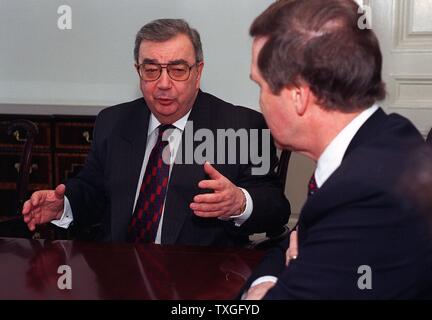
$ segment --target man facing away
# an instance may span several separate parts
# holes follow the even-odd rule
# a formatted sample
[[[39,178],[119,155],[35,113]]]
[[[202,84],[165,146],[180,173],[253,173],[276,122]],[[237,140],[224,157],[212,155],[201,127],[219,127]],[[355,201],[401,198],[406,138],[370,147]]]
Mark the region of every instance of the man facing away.
[[[242,107],[236,107],[200,90],[200,83],[204,62],[199,33],[181,19],[159,19],[146,24],[137,33],[134,50],[135,66],[138,72],[143,98],[106,109],[99,114],[96,121],[92,146],[84,167],[77,177],[69,180],[55,189],[35,192],[23,207],[24,220],[31,231],[39,224],[51,222],[66,228],[72,223],[78,227],[84,227],[97,223],[101,224],[100,239],[117,242],[153,242],[165,244],[206,245],[226,246],[244,245],[252,233],[270,231],[287,223],[290,212],[289,204],[284,195],[280,182],[273,171],[277,161],[274,145],[265,136],[266,127],[264,119],[258,112]],[[236,131],[245,130],[249,135],[250,148],[259,144],[258,151],[269,166],[265,174],[253,174],[256,163],[250,153],[244,162],[239,161],[244,145],[218,150],[218,141],[202,154],[205,161],[182,162],[190,153],[187,145],[192,145],[195,152],[203,136],[194,138],[198,131],[216,136],[220,129]],[[249,134],[253,130],[259,130],[259,141]]]
[[[253,22],[249,32],[253,38],[251,77],[261,88],[260,99],[261,109],[277,145],[302,153],[315,161],[317,166],[309,184],[309,195],[302,209],[297,227],[286,242],[268,255],[251,279],[252,285],[243,295],[248,299],[371,299],[395,299],[431,297],[431,241],[429,225],[399,187],[411,155],[424,146],[424,139],[408,120],[396,114],[388,115],[375,103],[385,97],[384,85],[381,78],[382,57],[378,41],[372,29],[359,29],[357,23],[360,17],[358,4],[351,0],[287,0],[274,3]]]

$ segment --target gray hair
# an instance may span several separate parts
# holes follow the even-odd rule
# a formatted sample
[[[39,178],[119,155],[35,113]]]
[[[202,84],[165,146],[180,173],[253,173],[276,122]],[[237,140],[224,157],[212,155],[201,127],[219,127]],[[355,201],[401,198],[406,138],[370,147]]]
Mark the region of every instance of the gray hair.
[[[139,51],[140,45],[143,40],[158,42],[163,42],[171,39],[180,34],[184,34],[191,40],[195,53],[196,62],[200,62],[203,61],[203,54],[200,36],[197,30],[190,27],[186,21],[182,19],[158,19],[144,25],[137,33],[135,41],[134,54],[135,62],[138,63]]]

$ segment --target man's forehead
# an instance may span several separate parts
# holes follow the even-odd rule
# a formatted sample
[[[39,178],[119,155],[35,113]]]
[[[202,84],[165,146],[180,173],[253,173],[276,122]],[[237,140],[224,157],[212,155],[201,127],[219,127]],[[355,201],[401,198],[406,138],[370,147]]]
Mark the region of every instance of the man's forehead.
[[[252,50],[252,60],[250,72],[250,79],[255,82],[260,83],[262,79],[261,74],[258,67],[258,57],[261,50],[263,46],[264,46],[268,39],[267,37],[257,37],[253,39]]]
[[[252,66],[256,66],[259,54],[262,48],[265,44],[267,40],[267,38],[259,37],[253,39],[252,50]]]
[[[139,52],[141,57],[150,58],[156,58],[160,56],[170,57],[170,59],[185,58],[190,55],[193,56],[194,54],[194,49],[191,40],[186,36],[181,34],[165,41],[154,41],[144,40],[141,42]]]
[[[257,56],[259,52],[260,52],[262,48],[266,43],[268,40],[268,38],[266,37],[257,37],[253,39],[253,44],[254,52]]]

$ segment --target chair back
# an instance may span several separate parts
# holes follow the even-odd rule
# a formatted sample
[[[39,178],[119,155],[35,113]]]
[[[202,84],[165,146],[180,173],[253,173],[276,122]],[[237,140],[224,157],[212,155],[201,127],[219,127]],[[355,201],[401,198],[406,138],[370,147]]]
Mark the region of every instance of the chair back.
[[[288,171],[288,167],[291,155],[291,151],[287,150],[283,150],[279,158],[279,162],[276,171],[276,173],[279,178],[282,182],[283,189],[285,189],[286,183],[286,179]]]
[[[38,133],[38,128],[34,122],[24,119],[20,119],[7,122],[2,122],[2,126],[6,126],[6,133],[9,135],[13,135],[16,130],[24,130],[25,134],[25,139],[18,169],[18,176],[16,184],[17,197],[18,201],[16,215],[21,215],[21,210],[25,200],[26,200],[26,196],[29,180],[31,161],[32,150],[35,138]]]
[[[285,225],[277,226],[272,230],[267,231],[265,235],[266,238],[251,242],[247,247],[261,250],[265,250],[275,245],[279,242],[286,238],[289,234],[289,228]],[[280,154],[278,164],[276,168],[276,174],[281,182],[282,184],[283,190],[285,190],[288,167],[291,155],[291,151],[287,150],[283,150]]]

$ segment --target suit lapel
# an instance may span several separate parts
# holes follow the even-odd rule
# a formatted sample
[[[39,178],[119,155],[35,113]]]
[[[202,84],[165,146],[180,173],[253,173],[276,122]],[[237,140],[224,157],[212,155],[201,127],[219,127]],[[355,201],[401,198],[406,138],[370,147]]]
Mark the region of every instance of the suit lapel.
[[[172,168],[164,211],[162,231],[162,244],[174,244],[177,240],[184,223],[193,213],[189,206],[196,194],[201,193],[197,183],[205,178],[205,174],[202,166],[194,163],[190,164],[184,164],[178,163],[180,155],[182,153],[185,160],[188,148],[185,148],[186,141],[185,136],[186,130],[184,130],[182,136],[182,143],[178,150],[176,157],[176,163]],[[209,101],[206,99],[205,94],[200,91],[194,104],[188,120],[193,122],[193,133],[199,129],[204,128],[210,128],[210,110]],[[193,144],[193,151],[200,142],[194,141]],[[188,154],[187,156],[193,159],[193,155]],[[182,147],[183,152],[179,152]]]
[[[112,150],[116,150],[113,156],[111,185],[115,186],[115,190],[111,190],[112,194],[111,225],[112,236],[114,240],[124,240],[126,236],[126,230],[131,218],[137,187],[145,152],[150,113],[143,99],[133,108],[126,118],[119,122],[119,126],[113,131],[113,146]]]

